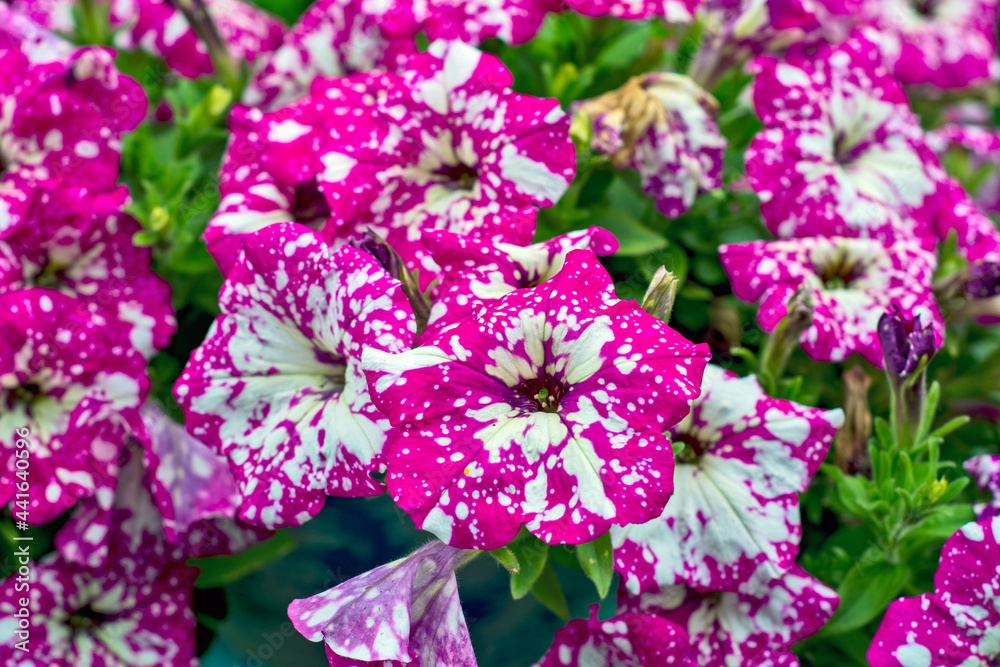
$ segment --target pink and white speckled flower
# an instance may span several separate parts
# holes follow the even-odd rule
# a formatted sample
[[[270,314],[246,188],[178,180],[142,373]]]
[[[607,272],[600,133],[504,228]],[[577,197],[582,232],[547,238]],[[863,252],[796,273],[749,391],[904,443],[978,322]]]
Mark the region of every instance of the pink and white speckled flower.
[[[92,498],[81,503],[56,535],[55,542],[60,553],[68,561],[95,568],[105,567],[117,541],[134,549],[141,547],[161,561],[182,563],[189,559],[238,553],[270,535],[269,531],[233,520],[241,504],[235,481],[226,461],[187,434],[182,426],[148,403],[143,409],[141,428],[139,434],[130,434],[120,455],[114,500],[109,508]]]
[[[946,239],[953,231],[956,239],[956,246],[969,262],[985,261],[1000,262],[1000,232],[993,221],[981,210],[958,182],[949,178],[939,200],[939,235]]]
[[[721,246],[720,257],[737,297],[747,302],[759,302],[758,323],[769,333],[787,313],[789,300],[800,287],[812,296],[815,308],[812,325],[801,335],[800,343],[807,354],[818,361],[839,362],[856,353],[877,367],[883,367],[883,356],[877,334],[878,319],[893,305],[899,308],[901,316],[909,320],[918,319],[933,327],[937,347],[943,340],[944,324],[933,295],[931,280],[936,267],[936,258],[914,241],[900,241],[887,246],[876,240],[834,237],[810,238],[755,242]]]
[[[684,586],[667,587],[638,597],[625,596],[618,601],[624,609],[656,613],[686,630],[697,655],[695,664],[699,667],[795,667],[800,663],[790,649],[793,644],[815,633],[827,623],[840,603],[835,591],[810,576],[794,564],[789,571],[775,579],[751,578],[740,584],[737,591],[718,593],[700,593]]]
[[[510,91],[511,75],[497,58],[460,43],[437,41],[424,53],[410,58],[399,74],[375,74],[314,83],[313,94],[330,108],[320,159],[324,167],[317,180],[333,214],[328,234],[340,237],[356,235],[371,228],[425,275],[435,267],[420,244],[420,231],[431,227],[524,246],[533,237],[537,208],[553,206],[575,176],[575,149],[569,137],[569,120],[555,100],[530,97]]]
[[[946,235],[939,227],[936,199],[942,197],[949,180],[929,146],[901,86],[884,68],[877,45],[857,36],[836,47],[825,46],[817,52],[793,48],[785,58],[763,57],[757,60],[757,75],[754,86],[754,103],[765,129],[753,139],[745,157],[749,182],[760,197],[762,214],[769,229],[780,237],[827,236],[873,237],[882,239],[919,238],[931,250],[938,239]]]
[[[655,665],[675,667],[697,667],[687,635],[681,627],[655,614],[625,612],[603,621],[598,618],[599,605],[591,605],[590,618],[572,620],[563,628],[557,631],[552,646],[534,667],[565,667],[569,665],[599,665],[603,667],[645,667]]]
[[[48,190],[60,186],[84,188],[86,192],[100,193],[113,189],[118,179],[121,133],[136,127],[146,114],[146,96],[138,83],[119,74],[114,67],[111,51],[100,48],[77,49],[55,60],[31,61],[36,53],[28,39],[20,47],[0,51],[0,155],[0,238],[16,226],[34,224],[29,219],[30,197],[42,183]]]
[[[951,123],[928,133],[928,142],[943,159],[950,152],[963,152],[968,162],[969,173],[977,174],[977,184],[970,194],[978,207],[990,213],[1000,215],[1000,167],[1000,130],[989,127],[956,123]]]
[[[473,315],[477,308],[521,288],[536,286],[550,279],[561,270],[567,254],[575,249],[588,249],[599,255],[609,255],[617,252],[618,244],[612,233],[600,228],[592,227],[586,230],[572,232],[526,247],[490,242],[445,231],[430,231],[423,234],[423,240],[434,260],[441,268],[442,281],[434,288],[430,317],[423,338],[432,338],[451,328]]]
[[[394,247],[413,269],[419,268],[422,286],[429,285],[436,269],[420,242],[421,230],[437,228],[518,245],[528,244],[533,236],[537,208],[554,205],[575,175],[575,150],[569,136],[569,120],[555,101],[513,93],[510,74],[496,58],[459,43],[438,41],[425,53],[410,57],[398,74],[379,72],[314,82],[311,98],[269,115],[252,110],[245,116],[259,128],[236,137],[224,168],[223,201],[205,236],[225,269],[227,236],[253,230],[282,218],[324,223],[323,235],[340,242],[372,230]]]
[[[996,664],[1000,656],[1000,599],[996,596],[1000,587],[1000,517],[993,517],[963,526],[945,543],[935,580],[935,592],[911,598],[901,598],[891,603],[867,653],[867,659],[873,667],[985,667]]]
[[[30,565],[31,586],[26,591],[14,573],[0,583],[0,614],[6,621],[0,624],[0,661],[12,667],[141,667],[149,665],[170,665],[180,667],[197,667],[195,634],[196,618],[192,607],[194,584],[199,569],[175,562],[165,563],[144,545],[129,545],[126,541],[116,540],[108,566],[91,568],[69,562],[55,552]],[[17,633],[17,623],[6,622],[16,618],[22,597],[28,597],[30,639]],[[22,639],[28,639],[28,652],[15,647]]]
[[[296,630],[312,642],[324,641],[330,665],[334,667],[401,667],[405,664],[444,665],[451,667],[475,667],[476,661],[458,594],[455,569],[470,558],[470,554],[435,541],[424,546],[408,556],[376,568],[310,598],[294,600],[289,606],[288,614]]]
[[[997,55],[998,0],[867,0],[862,3],[857,20],[868,27],[864,32],[878,42],[886,64],[903,84],[926,84],[945,89],[961,88],[995,82],[1000,71]]]
[[[208,249],[225,275],[239,259],[242,239],[247,235],[277,222],[295,222],[319,231],[331,216],[329,205],[320,190],[316,180],[321,166],[314,152],[318,137],[322,107],[307,101],[272,113],[264,113],[256,109],[234,108],[229,119],[231,139],[220,170],[220,205],[203,235]]]
[[[139,50],[165,61],[169,67],[183,76],[193,78],[212,73],[214,69],[206,46],[180,10],[169,0],[112,0],[107,8],[110,27],[115,31],[114,46],[124,50]],[[237,0],[204,0],[204,6],[235,63],[253,63],[262,55],[271,52],[281,44],[284,30],[281,22],[248,2]],[[32,19],[51,30],[67,34],[76,33],[72,12],[79,0],[15,0],[12,6],[30,15]]]
[[[281,45],[259,62],[243,95],[243,103],[270,111],[299,100],[308,95],[312,81],[320,76],[337,77],[382,67],[393,67],[400,58],[418,52],[413,36],[417,31],[416,4],[384,3],[371,0],[320,0],[313,4],[284,36]]]
[[[18,430],[27,427],[31,459],[29,479],[29,515],[32,523],[46,523],[81,499],[97,494],[104,506],[109,506],[114,487],[118,456],[129,429],[138,422],[138,409],[148,389],[145,359],[131,347],[120,322],[89,312],[79,301],[52,290],[33,288],[0,294],[0,447],[3,473],[0,477],[0,507],[13,499],[17,472]]]
[[[371,349],[362,356],[375,403],[393,424],[389,446],[389,489],[395,501],[423,528],[455,547],[493,549],[510,542],[522,525],[548,543],[580,543],[596,539],[613,525],[645,522],[660,514],[672,491],[673,455],[663,431],[687,413],[687,401],[698,395],[708,350],[693,344],[631,302],[615,300],[612,282],[591,251],[573,250],[558,275],[536,287],[517,290],[483,306],[470,318],[413,350],[394,355]]]
[[[641,175],[644,190],[656,200],[657,208],[667,217],[676,217],[687,211],[700,193],[721,187],[724,152],[727,145],[715,122],[718,103],[688,77],[670,73],[652,73],[633,78],[620,89],[581,104],[580,109],[590,117],[593,126],[592,149],[610,155],[615,166],[637,169]]]
[[[674,475],[674,493],[661,516],[646,524],[612,528],[616,567],[630,593],[634,595],[684,583],[703,592],[737,590],[741,583],[755,577],[775,578],[794,566],[801,534],[798,494],[805,491],[823,459],[844,416],[840,410],[826,411],[767,396],[754,377],[741,377],[710,364],[705,371],[701,395],[692,402],[690,415],[668,431],[673,441],[686,444],[679,456]]]
[[[669,22],[680,23],[690,22],[703,0],[566,0],[566,4],[574,11],[591,17],[609,16],[622,19],[633,20],[641,20],[656,17],[662,18]]]
[[[129,339],[134,347],[148,358],[167,345],[176,328],[169,285],[151,271],[152,253],[150,249],[136,247],[131,239],[142,227],[133,218],[119,212],[127,193],[124,188],[86,199],[86,192],[76,188],[33,191],[31,219],[37,224],[22,226],[0,243],[0,294],[36,286],[54,289],[77,298],[93,312],[121,320],[129,326]]]
[[[33,63],[45,63],[57,61],[66,61],[75,49],[73,45],[56,35],[53,31],[68,32],[51,26],[47,29],[31,17],[35,13],[16,10],[6,4],[0,3],[0,43],[6,48],[20,50]],[[47,10],[48,2],[43,1],[32,3]]]
[[[417,3],[388,3],[377,0],[318,0],[286,35],[283,44],[260,63],[244,94],[243,103],[272,111],[304,97],[309,93],[311,81],[318,77],[337,77],[380,68],[391,69],[419,50],[414,36],[422,31],[430,40],[453,39],[475,46],[487,38],[498,38],[510,44],[519,44],[530,40],[539,29],[546,14],[562,9],[562,0],[429,0]]]
[[[220,295],[220,314],[200,348],[195,351],[174,391],[187,416],[188,431],[229,459],[243,497],[241,519],[269,528],[300,524],[319,512],[326,495],[369,496],[381,494],[386,486],[371,475],[385,471],[384,445],[389,423],[371,402],[360,361],[363,348],[392,354],[412,347],[416,324],[401,284],[384,272],[370,256],[349,246],[333,251],[323,240],[302,226],[280,223],[245,238],[242,259],[230,272]]]
[[[980,520],[1000,516],[1000,455],[982,455],[971,458],[964,462],[963,467],[973,480],[977,487],[990,493],[993,497],[990,501],[974,504],[974,510]]]

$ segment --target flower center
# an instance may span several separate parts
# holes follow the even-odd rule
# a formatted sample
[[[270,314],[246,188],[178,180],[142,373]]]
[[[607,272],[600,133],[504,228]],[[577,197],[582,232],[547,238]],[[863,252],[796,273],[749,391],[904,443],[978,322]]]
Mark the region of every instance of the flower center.
[[[323,374],[326,381],[323,385],[317,388],[317,392],[329,396],[337,395],[344,391],[346,384],[346,371],[345,360],[336,354],[328,351],[316,348],[314,353],[318,362],[326,367]]]
[[[677,456],[677,462],[682,463],[694,463],[698,462],[706,450],[706,445],[691,433],[671,433],[671,439],[675,442],[679,442],[685,445],[684,449],[679,452]]]
[[[107,621],[109,617],[107,614],[94,610],[89,603],[71,615],[67,620],[67,624],[75,631],[86,631]]]
[[[471,190],[478,178],[478,173],[476,169],[460,162],[454,165],[443,165],[434,172],[438,176],[443,177],[442,185],[450,190]]]
[[[56,289],[65,283],[67,267],[52,262],[48,262],[35,276],[32,282],[34,286],[52,289]]]
[[[860,263],[849,258],[844,254],[839,254],[825,266],[819,267],[818,275],[827,289],[842,289],[847,288],[864,273],[864,266]]]
[[[565,393],[565,388],[562,384],[547,376],[526,380],[516,387],[517,391],[530,398],[531,398],[537,411],[552,413],[558,412],[558,406]]]
[[[295,190],[291,213],[295,222],[315,228],[320,226],[331,216],[331,210],[328,203],[319,188],[318,182],[315,180],[298,184]]]
[[[25,407],[25,412],[29,417],[32,416],[33,407],[44,397],[44,393],[40,385],[30,382],[25,384],[17,386],[6,392],[6,396],[3,402],[7,411],[13,412],[15,406],[22,405]]]
[[[913,0],[911,4],[914,10],[918,15],[929,18],[933,18],[935,16],[938,4],[936,0]]]

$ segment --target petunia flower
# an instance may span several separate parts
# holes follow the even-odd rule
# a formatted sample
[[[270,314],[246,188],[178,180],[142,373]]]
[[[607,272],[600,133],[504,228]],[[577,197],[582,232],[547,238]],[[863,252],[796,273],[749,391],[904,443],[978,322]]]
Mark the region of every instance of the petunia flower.
[[[614,166],[639,170],[645,192],[654,198],[658,209],[667,217],[676,217],[687,211],[700,193],[721,187],[723,162],[726,144],[715,121],[719,103],[689,78],[672,73],[652,73],[633,78],[620,89],[580,104],[579,108],[593,124],[592,149],[611,156]]]
[[[295,222],[319,231],[326,224],[331,214],[330,207],[319,188],[317,178],[321,167],[314,153],[315,137],[319,132],[317,114],[309,102],[293,105],[278,112],[266,114],[257,109],[234,107],[229,119],[231,138],[219,173],[220,204],[203,235],[208,249],[225,275],[237,261],[244,237],[274,223]]]
[[[678,625],[687,632],[697,657],[694,663],[699,667],[771,667],[779,665],[792,666],[799,664],[791,649],[793,644],[814,634],[828,622],[839,604],[836,592],[809,575],[798,566],[794,566],[779,578],[752,577],[740,584],[737,590],[719,593],[700,593],[684,586],[671,586],[636,597],[625,595],[619,599],[620,609],[636,612],[654,613]]]
[[[150,249],[135,247],[131,238],[142,229],[135,219],[120,211],[128,192],[123,188],[98,196],[77,188],[58,188],[53,190],[37,189],[32,191],[29,213],[34,225],[23,225],[0,242],[0,294],[36,286],[54,289],[77,298],[92,312],[120,320],[129,327],[129,339],[134,347],[148,358],[167,346],[176,328],[169,284],[152,272],[152,253]]]
[[[66,30],[51,25],[47,28],[34,18],[36,11],[48,13],[50,0],[39,0],[32,3],[37,11],[14,9],[6,4],[0,3],[0,44],[7,48],[20,50],[32,63],[66,62],[75,49],[73,45],[56,34],[56,32],[66,33],[72,30],[72,26]],[[54,0],[53,4],[63,0]]]
[[[673,667],[695,667],[694,652],[684,631],[680,626],[654,614],[625,612],[603,621],[598,618],[599,605],[591,605],[589,619],[575,619],[557,631],[552,646],[534,667],[565,667],[569,665],[601,665],[607,667],[644,667],[654,665],[669,665]]]
[[[536,287],[517,290],[479,308],[474,316],[426,341],[418,348],[395,355],[369,348],[362,357],[375,404],[391,420],[388,485],[394,500],[422,527],[453,546],[491,550],[509,542],[523,525],[547,543],[580,543],[595,539],[615,524],[641,523],[660,515],[672,490],[673,456],[663,430],[684,417],[688,401],[698,395],[708,347],[691,343],[633,303],[615,300],[612,281],[589,250],[570,251],[558,275]]]
[[[0,295],[0,451],[3,473],[0,477],[0,506],[7,505],[14,497],[16,482],[26,481],[17,475],[18,440],[28,440],[30,452],[28,514],[33,525],[48,522],[83,498],[97,495],[106,508],[115,487],[119,453],[129,430],[136,427],[139,407],[148,390],[145,359],[130,345],[121,321],[89,312],[81,302],[53,290],[30,288]]]
[[[975,504],[974,509],[979,520],[1000,516],[1000,455],[981,455],[969,459],[964,462],[963,467],[973,480],[977,487],[990,493],[993,497],[990,501]]]
[[[689,70],[690,75],[702,86],[710,91],[725,73],[741,67],[760,54],[781,52],[793,45],[814,45],[826,42],[838,43],[844,40],[852,26],[850,6],[862,0],[703,0],[697,6],[696,19],[704,32],[703,41]]]
[[[136,549],[141,546],[159,559],[181,563],[188,559],[235,554],[270,536],[271,532],[235,521],[240,505],[240,496],[227,462],[188,434],[182,425],[175,422],[157,408],[148,403],[142,409],[142,420],[138,433],[130,433],[119,456],[114,499],[109,508],[93,498],[83,501],[56,535],[55,544],[65,560],[96,568],[106,566],[115,540]]]
[[[429,40],[454,39],[476,47],[486,38],[497,38],[509,44],[520,44],[534,37],[547,13],[562,10],[562,0],[428,0],[417,3],[388,3],[375,0],[320,0],[311,6],[287,33],[281,46],[259,63],[243,96],[243,103],[269,112],[306,97],[313,79],[320,77],[338,77],[380,68],[393,69],[407,57],[419,51],[415,36],[422,32]]]
[[[440,267],[441,281],[433,289],[433,304],[424,337],[433,337],[472,316],[483,304],[496,300],[517,289],[536,286],[550,279],[560,271],[569,252],[576,249],[588,249],[599,255],[610,255],[617,251],[619,243],[611,233],[601,228],[593,227],[586,230],[571,232],[543,242],[524,247],[501,243],[493,243],[443,230],[426,232],[422,238],[434,260]]]
[[[435,269],[419,242],[422,229],[435,228],[521,245],[528,244],[534,232],[537,209],[553,206],[575,176],[575,150],[569,136],[569,119],[554,100],[530,97],[510,91],[511,75],[497,58],[460,43],[436,41],[427,52],[409,58],[399,74],[375,74],[316,82],[312,93],[328,105],[330,118],[324,133],[326,140],[319,156],[324,168],[318,178],[319,186],[330,205],[332,221],[326,234],[339,237],[359,234],[369,228],[380,235],[424,275]]]
[[[575,150],[569,136],[569,120],[554,100],[535,98],[510,91],[511,75],[496,58],[459,43],[438,41],[426,52],[408,58],[399,73],[377,72],[334,79],[316,79],[309,99],[272,114],[249,112],[247,118],[262,130],[248,132],[246,145],[236,137],[223,170],[233,180],[224,186],[220,212],[210,223],[205,237],[213,247],[223,242],[218,238],[253,230],[280,219],[323,224],[323,234],[339,243],[371,231],[388,241],[418,274],[425,290],[437,271],[419,240],[423,229],[440,229],[525,246],[533,236],[537,209],[554,205],[575,175]]]
[[[914,241],[899,241],[888,246],[876,240],[834,237],[810,238],[754,242],[721,246],[720,257],[737,297],[747,302],[759,302],[758,322],[765,331],[771,332],[786,314],[788,301],[799,287],[806,290],[814,302],[813,324],[799,337],[806,354],[819,361],[840,362],[857,353],[874,365],[883,367],[882,353],[877,334],[878,319],[892,306],[898,307],[901,315],[910,320],[918,319],[933,328],[936,347],[943,341],[944,325],[932,292],[931,279],[936,267],[936,258]]]
[[[196,622],[192,598],[198,569],[174,562],[165,563],[143,545],[133,548],[117,539],[107,566],[94,568],[69,562],[57,553],[51,553],[38,562],[30,564],[30,586],[25,590],[16,573],[7,577],[0,585],[0,661],[12,667],[31,667],[42,664],[48,667],[77,667],[81,665],[100,665],[104,667],[143,667],[148,665],[197,666],[195,634]],[[28,597],[28,637],[19,635],[16,617],[22,607],[20,599]],[[26,652],[16,647],[23,639],[28,639]]]
[[[872,667],[986,667],[1000,660],[1000,603],[996,594],[1000,587],[1000,517],[992,517],[964,525],[945,543],[935,578],[935,591],[916,597],[898,599],[890,604],[867,653],[867,658]]]
[[[954,233],[957,248],[969,262],[985,261],[1000,262],[1000,234],[995,223],[981,210],[961,185],[953,179],[948,178],[939,200],[938,232],[939,238],[947,238]]]
[[[36,63],[37,47],[28,39],[17,46],[0,52],[0,106],[5,110],[0,117],[0,239],[16,226],[36,224],[29,216],[32,195],[42,184],[47,191],[59,187],[74,187],[98,194],[114,189],[119,175],[121,133],[135,128],[146,114],[147,100],[140,85],[116,71],[111,51],[96,47],[73,50],[55,59],[44,58]],[[85,211],[86,199],[76,201],[76,207]]]
[[[963,88],[995,82],[1000,74],[1000,64],[997,57],[997,17],[1000,4],[995,0],[864,0],[856,20],[870,27],[864,32],[878,42],[886,64],[903,84],[927,84],[944,89]]]
[[[369,255],[348,246],[334,252],[323,240],[302,226],[280,223],[245,238],[242,260],[230,271],[220,295],[220,311],[202,346],[195,351],[175,388],[175,396],[187,415],[187,428],[196,437],[229,460],[243,497],[241,519],[269,528],[300,524],[320,511],[326,495],[371,496],[384,492],[386,486],[372,475],[385,472],[385,437],[390,424],[372,404],[360,362],[363,348],[395,353],[411,347],[416,325],[401,284],[385,273]]]
[[[172,0],[112,0],[107,7],[109,25],[114,32],[114,46],[125,51],[140,50],[154,57],[163,59],[170,68],[185,77],[194,78],[212,73],[214,69],[206,44]],[[202,4],[235,63],[253,63],[259,58],[280,46],[284,31],[281,21],[251,4],[240,0],[204,0]],[[75,34],[77,30],[72,13],[79,0],[14,0],[13,6],[30,15],[32,19],[49,29],[65,34]]]
[[[330,665],[334,667],[400,667],[405,664],[446,665],[453,667],[475,667],[476,661],[458,594],[455,569],[475,555],[434,541],[420,548],[410,555],[364,573],[318,595],[293,601],[287,609],[294,628],[311,642],[324,641]]]
[[[761,211],[768,228],[779,237],[830,236],[869,237],[887,240],[918,238],[930,249],[948,234],[940,217],[939,203],[949,187],[949,180],[930,147],[899,83],[884,68],[877,45],[857,35],[841,45],[823,47],[814,53],[804,48],[792,49],[784,58],[766,57],[758,58],[753,92],[754,106],[764,126],[745,153],[748,180],[761,199]]]
[[[696,10],[704,2],[701,0],[566,0],[566,4],[573,10],[581,14],[594,17],[609,16],[622,19],[633,20],[641,20],[658,17],[672,23],[686,23],[692,21]]]
[[[612,528],[616,570],[623,576],[623,583],[632,596],[681,583],[702,591],[731,591],[753,577],[774,579],[793,567],[801,535],[798,494],[804,492],[818,469],[844,416],[840,410],[826,411],[767,396],[753,376],[742,378],[711,364],[706,368],[700,397],[692,401],[690,414],[668,431],[673,442],[685,444],[675,464],[674,493],[661,516],[641,525]]]
[[[956,122],[947,124],[928,133],[928,142],[942,160],[946,160],[947,156],[953,153],[963,154],[967,162],[967,171],[975,177],[976,184],[970,193],[977,206],[988,213],[996,214],[1000,213],[1000,166],[1000,132],[994,128]]]

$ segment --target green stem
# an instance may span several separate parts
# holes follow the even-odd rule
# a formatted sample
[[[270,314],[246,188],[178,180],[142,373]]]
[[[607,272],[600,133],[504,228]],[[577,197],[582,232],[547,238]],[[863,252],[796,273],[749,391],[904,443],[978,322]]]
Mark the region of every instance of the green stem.
[[[204,3],[204,0],[176,0],[176,5],[184,15],[191,26],[206,45],[216,74],[222,79],[225,84],[237,98],[242,85],[240,73],[235,64],[229,51]]]

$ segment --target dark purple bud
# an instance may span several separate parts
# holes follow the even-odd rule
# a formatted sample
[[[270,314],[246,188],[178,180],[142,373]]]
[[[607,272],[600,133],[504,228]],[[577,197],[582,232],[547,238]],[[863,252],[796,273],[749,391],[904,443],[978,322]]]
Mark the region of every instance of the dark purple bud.
[[[931,326],[921,324],[919,317],[912,320],[905,319],[894,305],[892,309],[883,314],[878,323],[878,334],[884,356],[886,371],[897,377],[906,377],[917,371],[924,357],[930,358],[936,350],[935,338]]]
[[[965,287],[966,296],[971,299],[983,299],[1000,295],[1000,263],[984,261],[973,264],[969,267],[968,278]]]
[[[399,279],[402,262],[398,254],[380,236],[368,230],[360,239],[351,239],[348,244],[372,256],[384,270],[395,278]]]

